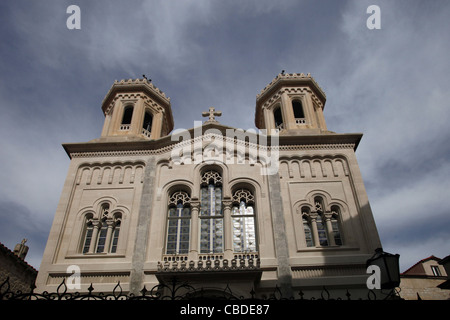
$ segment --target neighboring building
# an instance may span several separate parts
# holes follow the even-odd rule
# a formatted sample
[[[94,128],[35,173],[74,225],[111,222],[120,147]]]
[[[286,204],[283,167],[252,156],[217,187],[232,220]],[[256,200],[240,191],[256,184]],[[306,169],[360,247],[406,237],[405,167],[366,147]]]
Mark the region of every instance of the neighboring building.
[[[438,286],[439,288],[444,289],[450,289],[450,255],[447,256],[439,261],[439,264],[443,266],[447,275],[447,280],[439,285]]]
[[[256,98],[255,124],[258,129],[267,131],[268,135],[236,129],[219,123],[215,117],[222,115],[213,108],[203,114],[209,120],[194,125],[192,129],[170,134],[174,127],[170,99],[147,79],[115,81],[102,103],[105,120],[100,138],[84,143],[68,143],[63,145],[71,160],[66,180],[50,233],[37,280],[37,290],[55,291],[62,280],[69,276],[68,267],[76,264],[81,270],[81,291],[85,292],[92,282],[96,291],[110,292],[119,281],[122,290],[136,294],[145,286],[147,290],[174,276],[211,295],[228,287],[233,295],[247,297],[253,289],[256,297],[268,296],[278,288],[284,297],[294,296],[301,290],[305,295],[318,297],[325,286],[332,297],[344,297],[347,289],[356,297],[367,297],[366,261],[381,245],[355,154],[362,133],[338,134],[327,129],[323,113],[326,95],[310,75],[281,73]],[[251,116],[243,112],[236,117]]]
[[[9,292],[15,293],[19,291],[26,293],[31,291],[31,286],[34,285],[38,271],[35,269],[24,260],[28,251],[28,246],[25,245],[26,239],[24,239],[21,243],[16,245],[14,251],[12,251],[2,244],[0,242],[0,285],[5,284],[4,290],[7,289],[6,283],[9,285]]]
[[[448,255],[445,259],[440,259],[434,256],[429,257],[421,260],[405,271],[401,275],[400,290],[401,288],[400,297],[407,300],[415,300],[419,299],[428,300],[446,300],[450,299],[450,291],[448,285],[448,277],[447,268],[442,265],[448,263]]]

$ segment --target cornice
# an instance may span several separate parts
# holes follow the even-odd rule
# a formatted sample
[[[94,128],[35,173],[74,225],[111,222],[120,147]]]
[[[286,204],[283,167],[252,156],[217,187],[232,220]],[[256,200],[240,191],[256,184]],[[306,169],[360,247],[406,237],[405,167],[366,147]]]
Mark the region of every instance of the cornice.
[[[156,150],[133,150],[111,151],[80,152],[74,152],[70,154],[70,158],[102,157],[130,156],[155,155],[160,155],[169,152],[173,149],[168,147]],[[354,149],[356,145],[352,144],[329,144],[325,145],[297,145],[283,146],[277,147],[278,151],[291,151],[314,150],[325,150],[348,149]],[[270,152],[270,146],[269,149]]]
[[[143,155],[158,155],[171,152],[174,147],[179,147],[181,148],[190,144],[197,146],[199,142],[204,141],[208,143],[212,137],[221,138],[224,147],[230,143],[254,149],[286,151],[307,150],[356,149],[362,137],[361,133],[344,134],[328,133],[324,134],[296,136],[278,136],[278,139],[271,139],[271,136],[266,136],[266,141],[263,143],[259,143],[258,136],[254,133],[245,131],[243,136],[227,136],[227,129],[235,129],[219,124],[207,124],[202,127],[201,132],[198,136],[194,128],[187,130],[191,138],[180,141],[171,141],[172,135],[166,136],[156,140],[136,140],[132,141],[128,140],[119,141],[97,140],[81,143],[67,143],[62,145],[70,158],[93,157],[101,157]],[[217,131],[208,132],[208,129],[216,129]]]

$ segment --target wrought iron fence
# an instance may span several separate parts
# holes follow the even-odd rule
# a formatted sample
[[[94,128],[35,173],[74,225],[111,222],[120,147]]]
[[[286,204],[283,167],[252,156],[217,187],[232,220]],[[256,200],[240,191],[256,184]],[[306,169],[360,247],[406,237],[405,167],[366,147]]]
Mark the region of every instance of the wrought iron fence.
[[[30,285],[30,292],[23,292],[19,290],[14,293],[11,289],[9,280],[9,276],[0,286],[0,300],[52,300],[59,301],[88,300],[147,300],[151,301],[172,300],[201,300],[205,299],[220,300],[250,301],[261,300],[273,300],[277,301],[290,300],[365,300],[361,298],[352,299],[352,295],[348,289],[343,297],[333,298],[325,286],[323,287],[319,297],[305,298],[305,294],[301,290],[297,292],[295,296],[289,297],[284,297],[280,289],[277,285],[272,293],[262,298],[257,298],[254,289],[250,290],[248,299],[242,296],[237,297],[228,285],[223,290],[219,291],[215,290],[213,296],[207,288],[197,289],[185,282],[179,281],[176,277],[172,278],[169,282],[156,285],[149,290],[144,286],[140,293],[136,295],[132,293],[124,293],[119,281],[114,287],[111,293],[96,292],[92,284],[89,287],[85,293],[75,292],[69,292],[64,278],[57,288],[55,292],[49,292],[45,291],[41,293],[34,292],[36,288],[34,284]],[[395,299],[399,299],[398,291],[394,290],[380,297],[372,290],[368,290],[367,296],[366,300]]]

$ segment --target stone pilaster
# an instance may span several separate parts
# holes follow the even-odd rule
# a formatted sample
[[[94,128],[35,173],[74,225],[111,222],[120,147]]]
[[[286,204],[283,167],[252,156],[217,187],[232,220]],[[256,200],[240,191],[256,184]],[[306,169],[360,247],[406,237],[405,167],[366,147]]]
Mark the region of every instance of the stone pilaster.
[[[274,230],[275,250],[278,263],[278,270],[277,268],[279,285],[283,296],[288,298],[293,296],[292,287],[292,274],[289,262],[288,246],[286,236],[286,230],[284,216],[283,204],[281,194],[280,178],[278,173],[268,176],[268,181],[270,197],[270,207],[272,214],[272,221]]]
[[[150,224],[153,208],[153,194],[155,182],[156,162],[152,156],[147,163],[144,174],[142,193],[138,216],[138,220],[136,234],[133,257],[132,258],[132,268],[130,276],[130,293],[137,294],[143,287],[144,263],[146,258],[148,238],[150,228]]]

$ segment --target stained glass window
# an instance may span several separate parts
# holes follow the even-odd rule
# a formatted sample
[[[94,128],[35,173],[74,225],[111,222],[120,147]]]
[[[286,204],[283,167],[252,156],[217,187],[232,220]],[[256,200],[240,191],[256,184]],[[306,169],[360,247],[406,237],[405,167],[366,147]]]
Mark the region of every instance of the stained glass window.
[[[314,200],[314,207],[315,211],[312,217],[308,207],[302,207],[302,218],[306,244],[309,248],[315,245],[325,246],[334,245],[341,246],[343,243],[339,222],[340,210],[338,206],[334,205],[331,208],[331,216],[329,210],[326,214],[326,218],[325,219],[324,204],[322,197],[316,197]],[[316,233],[312,234],[314,229],[312,224],[315,224]],[[318,244],[313,243],[315,238],[318,240]],[[330,231],[326,228],[332,229]]]
[[[104,251],[108,226],[107,228],[107,223],[103,221],[102,223],[101,221],[101,227],[99,231],[97,247],[96,253],[101,253]]]
[[[333,234],[336,246],[337,245],[342,245],[342,240],[340,234],[338,222],[334,217],[331,221],[332,223]]]
[[[303,216],[303,224],[305,236],[307,247],[312,247],[314,246],[314,242],[311,227],[310,222],[306,216]]]
[[[332,227],[332,231],[334,239],[336,245],[342,245],[342,239],[339,224],[339,220],[340,211],[339,207],[335,206],[334,206],[331,208],[332,212],[332,216],[331,221]]]
[[[219,253],[223,252],[223,219],[214,218],[216,219],[201,219],[201,224],[200,247],[201,253]]]
[[[318,236],[319,242],[321,246],[328,246],[328,241],[326,229],[325,224],[323,221],[322,216],[323,215],[319,214],[317,216],[316,222],[317,226]]]
[[[251,206],[247,206],[245,202],[241,200],[239,207],[234,205],[232,213],[233,215],[232,221],[233,225],[233,240],[234,252],[256,252],[256,235],[254,222],[253,207]]]
[[[221,175],[214,171],[209,171],[204,173],[202,177],[200,214],[200,253],[219,253],[223,252],[223,221]]]
[[[111,245],[111,253],[115,253],[117,250],[118,241],[119,237],[120,229],[120,219],[117,223],[116,221],[115,227],[113,233],[113,237]]]
[[[180,191],[173,193],[169,200],[168,220],[167,235],[167,243],[166,254],[187,254],[189,251],[191,212],[189,204],[190,199],[187,193]],[[174,206],[175,202],[177,206]]]
[[[91,222],[87,222],[86,225],[85,242],[84,241],[83,251],[81,252],[86,253],[89,251],[90,245],[92,238],[93,231],[93,227]]]
[[[85,218],[84,234],[83,243],[81,250],[82,254],[95,253],[116,253],[117,247],[119,241],[120,225],[122,219],[122,215],[119,211],[111,215],[110,204],[104,202],[101,206],[96,218],[95,219],[93,213],[88,213]]]

